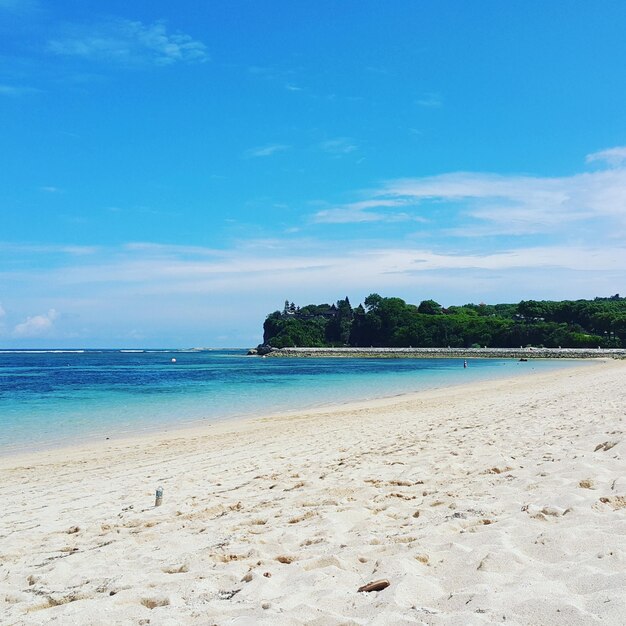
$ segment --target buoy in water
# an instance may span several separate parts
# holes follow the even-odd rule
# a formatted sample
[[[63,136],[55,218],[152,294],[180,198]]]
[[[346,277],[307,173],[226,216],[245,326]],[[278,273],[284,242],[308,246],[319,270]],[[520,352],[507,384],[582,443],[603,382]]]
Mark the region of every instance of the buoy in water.
[[[172,363],[176,363],[176,358],[172,358],[171,361]]]

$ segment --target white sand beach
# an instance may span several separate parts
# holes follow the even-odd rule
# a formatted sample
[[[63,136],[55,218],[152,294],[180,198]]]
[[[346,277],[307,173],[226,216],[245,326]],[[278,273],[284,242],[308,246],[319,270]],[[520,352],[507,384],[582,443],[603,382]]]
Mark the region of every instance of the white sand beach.
[[[457,387],[297,414],[224,422],[197,429],[6,458],[0,461],[0,623],[7,625],[27,624],[274,625],[424,624],[619,625],[626,623],[626,477],[624,426],[626,410],[626,361],[606,361],[552,373]],[[360,586],[382,578],[391,583],[383,591],[357,592]],[[155,488],[164,487],[163,505],[154,507]]]

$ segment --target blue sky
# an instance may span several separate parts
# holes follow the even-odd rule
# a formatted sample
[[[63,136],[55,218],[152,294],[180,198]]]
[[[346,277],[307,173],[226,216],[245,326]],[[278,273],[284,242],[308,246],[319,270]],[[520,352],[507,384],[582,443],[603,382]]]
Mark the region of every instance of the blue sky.
[[[626,43],[626,3],[617,1],[560,3],[529,1],[307,1],[123,2],[0,0],[0,347],[247,346],[260,342],[263,318],[289,298],[300,305],[349,297],[355,305],[372,291],[416,302],[432,297],[443,304],[593,297],[626,291]]]

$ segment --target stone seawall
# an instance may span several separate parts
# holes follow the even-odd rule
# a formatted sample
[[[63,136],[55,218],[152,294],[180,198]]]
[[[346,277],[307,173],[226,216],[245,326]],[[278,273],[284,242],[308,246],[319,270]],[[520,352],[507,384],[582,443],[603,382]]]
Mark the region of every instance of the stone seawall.
[[[284,348],[273,349],[265,356],[272,357],[340,357],[381,358],[520,358],[526,359],[533,358],[613,358],[622,359],[626,358],[626,349],[587,349],[565,348]]]

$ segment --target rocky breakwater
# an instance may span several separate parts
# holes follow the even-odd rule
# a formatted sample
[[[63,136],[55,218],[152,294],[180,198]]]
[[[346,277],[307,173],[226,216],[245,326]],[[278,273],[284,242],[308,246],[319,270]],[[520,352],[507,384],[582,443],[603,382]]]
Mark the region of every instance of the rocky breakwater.
[[[255,355],[261,356],[265,356],[270,353],[277,349],[272,347],[264,344],[260,344],[255,348],[251,348],[247,353],[248,356]]]
[[[587,358],[611,358],[626,359],[626,349],[612,349],[554,348],[537,348],[533,347],[521,348],[372,348],[301,348],[271,348],[263,355],[270,357],[311,357],[391,358],[515,358],[521,359],[540,358],[570,358],[574,359]]]

